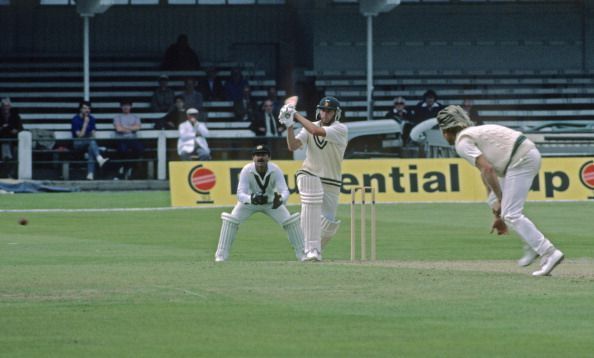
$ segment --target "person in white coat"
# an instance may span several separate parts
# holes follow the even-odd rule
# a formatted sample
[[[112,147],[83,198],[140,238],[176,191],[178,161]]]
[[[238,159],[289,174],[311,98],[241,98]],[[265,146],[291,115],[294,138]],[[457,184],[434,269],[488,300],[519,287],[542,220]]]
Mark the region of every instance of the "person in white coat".
[[[276,165],[270,162],[270,150],[262,145],[258,145],[252,152],[253,162],[245,165],[240,173],[237,194],[238,201],[230,214],[225,212],[221,213],[222,225],[217,250],[215,254],[215,262],[226,261],[240,225],[255,213],[263,213],[270,217],[287,232],[289,242],[293,247],[297,259],[302,261],[305,255],[303,249],[303,236],[300,224],[300,213],[290,214],[285,205],[290,194],[282,170]]]
[[[209,134],[206,124],[198,121],[198,116],[199,112],[196,108],[191,108],[186,111],[187,120],[183,122],[179,125],[179,135],[177,147],[178,154],[182,160],[210,160],[211,158],[210,150],[206,139]]]

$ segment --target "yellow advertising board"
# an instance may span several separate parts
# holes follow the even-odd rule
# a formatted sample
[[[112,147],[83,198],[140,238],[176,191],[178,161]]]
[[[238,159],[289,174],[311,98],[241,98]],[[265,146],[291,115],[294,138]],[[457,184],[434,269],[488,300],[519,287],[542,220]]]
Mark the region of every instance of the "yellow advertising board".
[[[485,201],[485,191],[478,170],[463,160],[456,158],[447,159],[401,159],[345,160],[343,164],[343,180],[340,202],[348,204],[350,190],[357,186],[374,186],[377,191],[376,202],[428,202]],[[243,161],[212,161],[208,162],[169,162],[171,206],[185,206],[234,205],[236,201],[236,191],[240,171],[247,162]],[[539,175],[535,178],[528,200],[594,200],[594,160],[590,158],[544,158]],[[274,161],[284,172],[291,195],[288,203],[299,204],[299,198],[295,193],[297,188],[294,174],[301,166],[301,161]]]

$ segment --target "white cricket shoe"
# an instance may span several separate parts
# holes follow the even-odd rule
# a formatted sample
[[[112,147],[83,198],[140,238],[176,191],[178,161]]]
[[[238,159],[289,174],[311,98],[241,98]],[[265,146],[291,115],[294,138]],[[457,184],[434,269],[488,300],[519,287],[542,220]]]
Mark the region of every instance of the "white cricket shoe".
[[[531,249],[526,249],[523,257],[518,260],[517,262],[518,266],[523,267],[527,266],[531,264],[535,261],[538,256],[536,252]]]
[[[554,249],[551,253],[543,255],[541,263],[541,269],[532,273],[533,276],[545,276],[549,275],[554,268],[564,260],[564,254],[560,250]]]
[[[322,260],[322,256],[321,255],[317,249],[313,249],[307,252],[303,261],[313,261],[318,262]]]
[[[215,255],[215,262],[222,262],[226,261],[224,257],[217,255]]]

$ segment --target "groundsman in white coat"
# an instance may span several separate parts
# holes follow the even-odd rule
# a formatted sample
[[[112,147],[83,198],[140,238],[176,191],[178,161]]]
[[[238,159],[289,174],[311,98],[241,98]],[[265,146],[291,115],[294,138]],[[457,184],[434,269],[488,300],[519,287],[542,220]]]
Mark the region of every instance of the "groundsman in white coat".
[[[209,134],[206,124],[198,121],[198,116],[199,112],[196,108],[191,108],[186,111],[187,120],[181,123],[178,128],[179,130],[179,135],[177,147],[178,154],[182,160],[190,160],[194,159],[203,160],[211,160],[210,150],[206,139]]]

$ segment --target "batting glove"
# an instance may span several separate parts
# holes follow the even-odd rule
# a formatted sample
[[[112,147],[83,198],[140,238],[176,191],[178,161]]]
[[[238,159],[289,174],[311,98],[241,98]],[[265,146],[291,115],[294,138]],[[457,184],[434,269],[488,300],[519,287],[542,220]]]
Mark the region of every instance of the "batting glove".
[[[288,128],[294,125],[294,116],[296,112],[295,106],[291,105],[284,105],[281,109],[279,115],[279,122]]]

